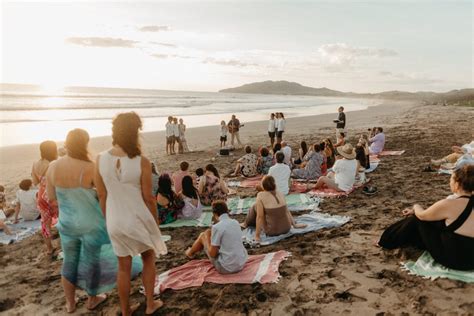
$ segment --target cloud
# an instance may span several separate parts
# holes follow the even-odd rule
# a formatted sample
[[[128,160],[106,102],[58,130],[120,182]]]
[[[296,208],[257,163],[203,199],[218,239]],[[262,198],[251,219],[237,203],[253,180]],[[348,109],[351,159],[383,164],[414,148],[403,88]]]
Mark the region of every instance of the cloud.
[[[170,55],[164,54],[152,54],[151,56],[158,59],[167,59],[169,56]]]
[[[134,47],[139,42],[120,38],[98,37],[71,37],[66,39],[66,42],[71,44],[88,47],[113,47],[130,48]]]
[[[209,64],[213,64],[225,66],[244,67],[254,66],[258,66],[258,65],[254,63],[250,63],[242,61],[235,59],[220,59],[211,57],[204,59],[203,63]]]
[[[148,42],[151,44],[165,47],[176,48],[177,46],[177,45],[170,43],[159,42],[155,42],[151,41],[153,42]]]
[[[158,59],[178,58],[183,59],[192,59],[196,57],[194,57],[185,55],[173,54],[165,54],[155,53],[150,55],[151,56]]]
[[[397,52],[393,50],[384,48],[362,47],[351,46],[347,44],[343,43],[335,43],[333,44],[325,44],[320,47],[317,52],[322,61],[330,65],[350,66],[360,59],[365,58],[381,58],[392,57],[399,56]]]
[[[389,71],[378,71],[378,75],[386,78],[386,83],[393,83],[406,85],[421,84],[434,84],[443,82],[444,81],[439,79],[430,77],[424,74],[416,73],[396,73]]]
[[[157,32],[170,31],[171,29],[171,27],[170,26],[158,25],[147,25],[149,26],[144,26],[139,28],[139,31],[144,32]]]

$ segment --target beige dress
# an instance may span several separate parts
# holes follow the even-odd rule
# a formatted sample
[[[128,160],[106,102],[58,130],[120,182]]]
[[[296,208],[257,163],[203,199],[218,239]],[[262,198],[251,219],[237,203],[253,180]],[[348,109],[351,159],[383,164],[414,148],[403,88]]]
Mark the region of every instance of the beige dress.
[[[113,156],[108,151],[100,154],[99,163],[99,171],[107,189],[106,210],[106,220],[107,228],[113,247],[115,254],[120,257],[137,255],[151,249],[155,251],[156,255],[163,255],[167,253],[167,248],[161,238],[161,234],[158,226],[143,199],[141,189],[141,155],[133,158]]]

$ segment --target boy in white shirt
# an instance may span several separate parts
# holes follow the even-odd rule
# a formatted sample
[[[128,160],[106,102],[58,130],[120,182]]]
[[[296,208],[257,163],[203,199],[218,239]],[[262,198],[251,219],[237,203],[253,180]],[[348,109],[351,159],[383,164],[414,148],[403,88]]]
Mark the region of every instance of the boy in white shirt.
[[[289,194],[290,184],[290,179],[291,171],[288,165],[284,164],[285,155],[281,151],[276,153],[276,161],[277,163],[273,166],[269,168],[268,175],[272,176],[275,180],[277,190],[285,195]]]

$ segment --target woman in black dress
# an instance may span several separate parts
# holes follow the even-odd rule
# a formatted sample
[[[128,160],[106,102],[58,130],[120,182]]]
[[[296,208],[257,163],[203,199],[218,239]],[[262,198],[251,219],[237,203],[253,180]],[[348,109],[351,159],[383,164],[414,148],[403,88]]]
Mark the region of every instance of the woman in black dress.
[[[384,248],[391,249],[411,246],[427,250],[437,262],[449,268],[460,270],[474,270],[474,198],[472,194],[474,190],[474,165],[466,165],[454,172],[450,180],[452,195],[445,199],[437,202],[425,210],[420,205],[416,204],[411,208],[403,210],[403,214],[406,218],[392,225],[385,230],[377,244]]]

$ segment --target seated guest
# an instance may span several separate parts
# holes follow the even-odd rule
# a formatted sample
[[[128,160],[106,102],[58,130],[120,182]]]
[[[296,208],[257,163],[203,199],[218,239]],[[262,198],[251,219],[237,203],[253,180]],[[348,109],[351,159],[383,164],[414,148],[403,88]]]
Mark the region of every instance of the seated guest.
[[[159,185],[157,197],[157,202],[158,216],[160,224],[167,224],[176,221],[176,220],[181,209],[183,208],[184,204],[177,194],[173,191],[172,187],[172,183],[171,179],[168,174],[164,174],[160,176],[159,181],[158,180]]]
[[[155,198],[158,193],[158,186],[159,174],[157,171],[156,167],[154,163],[151,163],[152,173],[152,193]]]
[[[267,236],[275,236],[287,233],[292,228],[290,227],[301,228],[306,227],[306,225],[296,224],[287,207],[285,197],[282,193],[277,191],[275,180],[272,176],[266,176],[262,179],[261,186],[264,190],[257,194],[256,202],[250,209],[245,221],[241,226],[244,228],[251,226],[252,227],[256,227],[255,242],[259,242],[263,231]]]
[[[197,168],[195,171],[196,176],[195,179],[196,187],[200,187],[199,186],[200,181],[204,175],[204,169],[202,168]]]
[[[257,159],[258,159],[256,155],[252,153],[251,147],[247,145],[246,147],[245,145],[245,150],[246,154],[239,159],[237,161],[236,167],[234,173],[230,176],[235,176],[242,175],[245,177],[252,177],[256,175],[257,175]]]
[[[362,146],[364,149],[364,150],[366,157],[366,163],[365,167],[366,169],[370,169],[370,154],[368,137],[366,134],[362,134],[359,139],[358,145]]]
[[[179,196],[184,202],[184,206],[178,214],[178,218],[187,219],[196,219],[200,217],[202,213],[202,207],[199,196],[198,191],[194,186],[192,176],[185,176],[182,181],[182,190],[179,194]]]
[[[284,163],[288,165],[288,166],[292,166],[291,165],[292,149],[291,148],[284,140],[281,144],[281,146],[282,146],[280,151],[285,155]]]
[[[273,146],[272,153],[275,158],[275,154],[280,151],[282,147],[281,143],[277,143]]]
[[[14,222],[17,223],[19,215],[24,221],[30,221],[38,219],[40,216],[39,210],[37,208],[37,190],[32,189],[32,180],[26,179],[21,181],[19,185],[20,189],[16,194],[17,201],[15,209],[15,217]]]
[[[338,137],[337,140],[336,145],[335,143],[334,148],[341,147],[345,145],[345,134],[344,132],[340,132]]]
[[[257,165],[258,173],[266,175],[271,167],[273,166],[273,156],[271,156],[269,151],[267,147],[262,147],[260,150],[260,156],[257,161]]]
[[[304,158],[308,151],[308,147],[306,142],[304,141],[303,140],[300,144],[300,147],[298,151],[298,158],[293,161],[293,164],[296,165],[300,165],[303,161]]]
[[[338,153],[344,158],[337,160],[332,168],[333,172],[331,172],[326,176],[321,176],[318,180],[316,184],[315,189],[326,187],[334,189],[340,191],[350,191],[353,187],[355,180],[357,172],[357,162],[355,159],[356,155],[354,150],[351,144],[347,144],[342,147],[337,148]]]
[[[299,169],[294,169],[292,172],[292,177],[300,179],[310,180],[314,180],[319,178],[322,174],[321,166],[324,162],[324,158],[323,153],[321,149],[323,147],[324,149],[324,144],[315,144],[312,151],[308,152],[304,158],[302,163]]]
[[[3,209],[0,209],[0,231],[4,231],[6,235],[12,235],[12,233],[7,224],[5,223],[7,219],[15,213],[15,210],[12,208],[8,208],[7,209],[6,204]]]
[[[366,176],[365,172],[367,164],[367,158],[365,150],[363,146],[359,143],[355,149],[356,156],[357,166],[356,184],[361,185],[361,184],[365,184],[366,180]]]
[[[188,170],[190,164],[185,161],[184,161],[180,163],[180,171],[175,172],[172,176],[173,183],[175,192],[180,192],[182,189],[182,180],[185,176],[189,176],[191,175]]]
[[[403,210],[403,214],[406,218],[393,224],[384,231],[378,243],[382,248],[391,249],[413,246],[428,251],[437,262],[449,268],[460,270],[474,270],[474,197],[472,193],[474,189],[474,166],[470,165],[456,170],[450,178],[450,187],[453,194],[447,198],[437,202],[425,210],[420,205],[416,204],[411,208]]]
[[[455,164],[458,160],[458,159],[467,154],[468,155],[472,156],[474,153],[474,140],[469,143],[465,144],[462,146],[452,146],[452,153],[440,159],[436,160],[431,160],[431,164],[438,167],[442,164],[447,163]],[[474,137],[474,132],[473,134],[473,139]]]
[[[209,259],[217,271],[222,274],[229,274],[236,273],[242,270],[248,258],[247,252],[242,242],[242,234],[241,229],[237,221],[229,217],[227,205],[224,201],[216,201],[212,203],[213,218],[216,223],[211,228],[200,234],[194,243],[191,248],[187,249],[185,253],[187,257],[192,259],[194,255],[204,250]]]
[[[381,127],[377,127],[375,136],[369,139],[369,143],[370,145],[369,149],[369,153],[373,155],[376,155],[382,152],[384,148],[385,140],[385,135],[383,132],[383,128]]]
[[[276,164],[269,169],[268,175],[273,177],[275,181],[277,190],[278,191],[285,195],[287,195],[289,192],[291,181],[290,179],[291,171],[288,165],[284,164],[284,160],[285,156],[282,152],[277,152],[276,157]]]
[[[328,138],[323,141],[325,145],[324,151],[325,157],[326,155],[327,167],[328,169],[333,167],[334,164],[336,160],[335,149],[333,145],[331,140]]]
[[[218,172],[214,165],[210,164],[206,166],[204,176],[201,177],[199,184],[198,191],[201,198],[201,203],[204,205],[211,205],[213,201],[222,200],[227,200],[227,195],[229,191],[224,181],[220,177]]]

